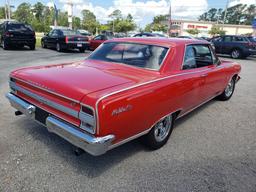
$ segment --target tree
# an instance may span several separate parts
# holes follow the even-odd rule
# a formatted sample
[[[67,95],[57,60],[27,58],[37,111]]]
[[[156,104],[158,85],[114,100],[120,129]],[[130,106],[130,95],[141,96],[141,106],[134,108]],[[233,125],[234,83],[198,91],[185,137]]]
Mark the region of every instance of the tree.
[[[0,7],[0,19],[4,19],[5,17],[5,7]]]
[[[248,6],[245,4],[237,4],[237,5],[227,8],[226,12],[227,12],[225,20],[225,23],[230,24],[243,24],[250,25],[252,20],[255,16],[255,13],[256,5],[252,5]],[[225,10],[213,8],[199,16],[198,20],[201,21],[205,21],[218,22],[218,21],[223,23],[225,12]]]
[[[199,34],[200,31],[196,28],[194,29],[187,29],[186,32],[192,35],[196,35]]]
[[[27,24],[30,24],[32,20],[33,16],[31,9],[31,5],[28,3],[21,3],[17,8],[17,9],[14,14],[14,18],[18,21],[23,22]]]
[[[108,16],[114,20],[122,19],[122,12],[118,9],[116,10],[115,10]]]
[[[78,17],[73,17],[73,22],[72,20],[73,26],[74,29],[78,29],[81,28],[81,19]]]
[[[144,30],[147,32],[157,31],[161,31],[165,33],[167,32],[168,28],[168,27],[165,23],[167,19],[167,16],[165,15],[157,15],[159,16],[155,16],[153,19],[153,22],[147,25],[146,26]]]
[[[82,21],[82,27],[91,33],[96,33],[96,29],[100,26],[99,22],[96,20],[96,16],[89,10],[83,10],[81,13],[83,18]]]
[[[41,2],[37,2],[33,7],[32,10],[36,19],[39,21],[42,21],[43,19],[43,12],[45,7]]]
[[[218,26],[213,26],[209,32],[208,33],[213,36],[218,35],[225,35],[226,32],[223,30]]]
[[[63,12],[59,11],[58,16],[58,20],[57,21],[59,26],[63,26],[68,27],[69,26],[68,19],[68,13],[67,12]]]

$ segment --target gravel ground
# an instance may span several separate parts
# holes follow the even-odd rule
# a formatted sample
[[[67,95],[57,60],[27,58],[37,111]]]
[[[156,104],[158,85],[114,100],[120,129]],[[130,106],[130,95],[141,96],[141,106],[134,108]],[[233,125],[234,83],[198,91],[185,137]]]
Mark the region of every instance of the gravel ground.
[[[230,101],[224,102],[213,100],[176,122],[175,128],[169,141],[164,147],[156,151],[148,151],[137,141],[133,141],[115,149],[100,157],[94,157],[85,153],[78,157],[74,155],[71,144],[57,136],[50,133],[43,127],[22,116],[14,117],[14,111],[3,95],[8,91],[8,75],[11,70],[25,66],[32,66],[50,63],[57,63],[73,60],[81,60],[87,55],[73,52],[65,53],[58,53],[52,50],[20,51],[4,51],[0,48],[0,186],[0,191],[7,192],[24,191],[28,192],[41,191],[118,191],[173,191],[182,192],[186,191],[221,192],[227,191],[234,192],[256,192],[256,87],[255,83],[256,63],[256,58],[250,58],[246,60],[237,60],[242,66],[242,80],[238,83],[235,93]]]

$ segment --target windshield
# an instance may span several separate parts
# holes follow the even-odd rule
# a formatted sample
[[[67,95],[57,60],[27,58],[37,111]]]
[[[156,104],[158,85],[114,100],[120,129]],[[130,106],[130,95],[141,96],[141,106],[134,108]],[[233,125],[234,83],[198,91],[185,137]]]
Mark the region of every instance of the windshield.
[[[160,69],[162,63],[164,58],[167,54],[168,48],[152,45],[143,44],[131,43],[124,43],[112,42],[110,43],[105,43],[98,49],[90,55],[88,59],[106,61],[110,62],[114,62],[126,64],[132,66],[143,68],[158,70]]]
[[[33,31],[31,27],[31,26],[23,24],[17,23],[13,24],[15,23],[8,25],[8,30],[11,31]]]
[[[79,35],[79,32],[71,30],[62,30],[64,35],[64,36],[73,35]]]

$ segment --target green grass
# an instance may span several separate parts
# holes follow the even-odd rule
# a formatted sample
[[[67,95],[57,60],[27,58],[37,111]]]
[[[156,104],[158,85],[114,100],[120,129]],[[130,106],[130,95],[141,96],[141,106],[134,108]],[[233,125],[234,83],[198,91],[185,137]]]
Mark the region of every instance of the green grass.
[[[41,47],[41,39],[42,38],[38,37],[36,39],[36,47]]]

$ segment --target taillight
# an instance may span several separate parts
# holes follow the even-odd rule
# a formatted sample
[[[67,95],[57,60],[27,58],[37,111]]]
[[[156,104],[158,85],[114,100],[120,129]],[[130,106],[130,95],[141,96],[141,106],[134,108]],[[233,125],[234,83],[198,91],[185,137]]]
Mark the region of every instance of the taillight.
[[[68,37],[65,37],[65,43],[68,43]]]
[[[91,108],[86,106],[83,106],[82,105],[81,110],[79,114],[79,118],[81,121],[80,128],[92,134],[95,134],[96,128],[96,120],[94,114],[94,110]]]
[[[7,37],[13,37],[13,36],[10,32],[6,32],[3,34]]]

